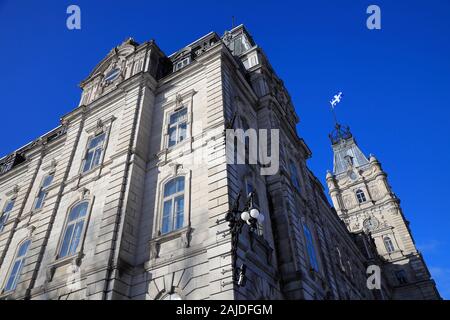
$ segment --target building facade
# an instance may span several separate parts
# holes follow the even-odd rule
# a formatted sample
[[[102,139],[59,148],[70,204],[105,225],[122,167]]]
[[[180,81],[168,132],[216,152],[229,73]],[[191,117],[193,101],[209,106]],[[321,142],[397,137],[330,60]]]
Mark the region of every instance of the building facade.
[[[394,273],[398,265],[408,264],[415,273],[414,284],[421,278],[427,295],[412,297],[421,299],[438,297],[420,254],[415,249],[395,198],[388,203],[399,212],[390,219],[391,231],[377,235],[354,228],[344,215],[340,195],[344,190],[337,172],[327,178],[331,194],[336,210],[330,206],[321,183],[308,168],[306,162],[312,153],[296,131],[298,119],[288,93],[267,59],[242,24],[220,37],[213,31],[167,57],[152,40],[141,44],[129,39],[113,49],[81,83],[82,95],[78,107],[62,117],[60,126],[0,160],[0,299],[353,299],[389,299],[406,297],[416,287],[392,285],[390,272],[382,272],[381,290],[370,290],[367,286],[367,266],[377,264],[385,271],[386,260]],[[231,129],[276,129],[279,133],[279,169],[275,174],[261,175],[262,163],[235,164],[226,149],[226,128]],[[247,195],[255,191],[254,204],[265,216],[256,229],[243,226],[236,244],[226,217],[233,206],[244,206]],[[403,252],[398,252],[397,242],[392,252],[383,252],[380,243],[389,234],[392,241],[400,241]],[[238,271],[245,280],[245,284],[235,280]],[[370,159],[369,165],[379,169],[378,161]],[[365,206],[360,219],[368,214]],[[406,277],[412,280],[409,268]]]
[[[391,287],[393,299],[438,299],[439,295],[423,258],[415,246],[409,225],[400,206],[400,201],[396,196],[387,180],[387,175],[383,170],[379,161],[371,154],[368,159],[358,146],[348,127],[343,127],[338,124],[335,130],[330,136],[334,154],[334,164],[333,173],[329,172],[326,178],[331,198],[338,215],[345,223],[350,232],[364,232],[369,234],[375,244],[377,254],[382,258],[384,271]]]

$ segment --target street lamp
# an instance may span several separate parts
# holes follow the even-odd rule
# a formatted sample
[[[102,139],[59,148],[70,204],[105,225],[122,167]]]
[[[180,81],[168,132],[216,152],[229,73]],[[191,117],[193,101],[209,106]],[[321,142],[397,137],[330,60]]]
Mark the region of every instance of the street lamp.
[[[251,232],[255,232],[258,227],[258,222],[263,223],[265,216],[255,207],[253,203],[255,195],[254,191],[248,194],[246,203],[243,210],[239,210],[239,203],[241,195],[240,191],[233,206],[228,212],[225,218],[225,220],[229,222],[230,231],[232,238],[232,247],[231,249],[232,263],[233,281],[237,283],[238,286],[244,286],[246,281],[245,272],[246,274],[246,265],[243,263],[238,269],[237,264],[237,252],[239,240],[243,225],[246,224],[249,226]]]

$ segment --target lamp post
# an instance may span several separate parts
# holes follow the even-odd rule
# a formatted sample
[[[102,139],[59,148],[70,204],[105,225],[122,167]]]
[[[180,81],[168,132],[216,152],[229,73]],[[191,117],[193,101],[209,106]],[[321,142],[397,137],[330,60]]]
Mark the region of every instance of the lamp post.
[[[255,191],[249,193],[243,211],[239,210],[239,204],[241,195],[240,191],[232,208],[228,212],[225,218],[229,223],[230,232],[232,237],[232,245],[231,252],[232,262],[233,282],[237,283],[238,286],[244,286],[246,281],[245,272],[246,274],[246,266],[243,262],[240,268],[237,267],[237,253],[239,241],[239,237],[242,231],[242,227],[246,224],[249,226],[250,232],[255,232],[258,227],[258,222],[261,223],[264,221],[264,216],[254,205]]]

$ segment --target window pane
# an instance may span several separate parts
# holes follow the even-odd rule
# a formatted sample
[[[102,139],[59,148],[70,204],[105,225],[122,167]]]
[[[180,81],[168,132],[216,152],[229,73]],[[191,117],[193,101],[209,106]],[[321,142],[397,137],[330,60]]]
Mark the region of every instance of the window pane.
[[[6,219],[7,221],[8,215],[6,214],[2,214],[0,218],[0,233],[3,229],[5,224],[6,224]]]
[[[166,197],[171,195],[175,193],[176,193],[176,181],[177,180],[173,179],[166,183],[164,190],[164,197]]]
[[[84,203],[81,203],[72,208],[72,209],[69,215],[68,222],[73,221],[81,217],[85,216],[87,212],[88,204],[87,202],[82,202]]]
[[[79,206],[75,206],[70,212],[68,220],[69,224],[70,222],[75,220],[78,219],[80,211],[79,208]]]
[[[102,144],[104,140],[105,136],[105,134],[101,134],[91,139],[89,144],[88,147],[89,149],[93,149]]]
[[[16,201],[12,200],[9,200],[5,206],[4,211],[2,212],[6,213],[9,212],[13,209],[14,203]]]
[[[93,157],[93,152],[91,151],[89,151],[86,158],[83,170],[83,172],[89,171],[91,169],[91,165]]]
[[[18,253],[18,257],[24,257],[26,254],[28,250],[28,248],[31,242],[32,241],[28,240],[22,244],[19,249]]]
[[[184,123],[180,124],[179,129],[179,138],[178,142],[180,142],[186,139],[187,132],[186,134],[186,131],[187,125],[184,121]]]
[[[304,226],[303,230],[304,230],[305,235],[306,239],[306,245],[309,257],[310,263],[312,268],[317,271],[319,270],[318,266],[317,259],[314,246],[313,241],[312,235],[308,227]]]
[[[179,117],[178,121],[184,121],[186,119],[187,113],[187,108],[183,108],[183,109],[179,111]]]
[[[84,202],[78,205],[77,206],[77,207],[79,211],[79,217],[84,217],[87,213],[88,206],[88,202]]]
[[[71,242],[69,253],[70,255],[76,253],[80,240],[84,222],[84,220],[80,220],[76,225],[75,228]]]
[[[292,161],[291,160],[290,165],[291,178],[294,185],[297,189],[300,189],[300,183],[299,185],[298,175],[296,167]]]
[[[184,177],[180,177],[176,179],[176,192],[180,192],[184,191]]]
[[[182,227],[183,226],[184,214],[184,196],[180,196],[182,197],[177,197],[175,200],[175,206],[176,210],[175,215],[175,224],[174,229],[178,229]]]
[[[384,239],[385,245],[387,252],[391,253],[391,252],[395,251],[395,249],[391,240],[389,237],[387,237]]]
[[[101,160],[101,157],[103,149],[102,148],[98,148],[97,150],[96,148],[93,159],[92,167],[96,167],[100,164]]]
[[[176,112],[170,115],[170,119],[169,123],[171,124],[175,124],[177,121],[178,117],[178,113]]]
[[[70,241],[72,236],[74,225],[72,224],[67,227],[64,237],[63,242],[60,253],[59,257],[63,257],[67,256],[68,252],[68,249],[70,245]]]
[[[170,147],[176,144],[177,143],[176,138],[176,127],[171,127],[169,130],[169,147]]]
[[[186,119],[187,111],[187,110],[188,109],[184,108],[180,110],[171,114],[170,119],[170,121],[169,121],[171,125],[185,120]]]
[[[45,198],[46,192],[42,190],[41,190],[38,195],[36,200],[35,209],[39,209],[42,208],[43,203]]]
[[[171,231],[171,224],[172,204],[172,200],[171,200],[164,202],[163,213],[162,229],[161,230],[162,233],[166,233],[170,231]]]
[[[8,279],[7,283],[5,287],[5,291],[10,291],[15,289],[17,281],[17,279],[20,273],[22,264],[22,260],[20,260],[15,262],[13,267],[11,271],[10,277]]]
[[[53,179],[53,175],[49,175],[45,177],[42,184],[42,188],[46,188],[51,184]]]

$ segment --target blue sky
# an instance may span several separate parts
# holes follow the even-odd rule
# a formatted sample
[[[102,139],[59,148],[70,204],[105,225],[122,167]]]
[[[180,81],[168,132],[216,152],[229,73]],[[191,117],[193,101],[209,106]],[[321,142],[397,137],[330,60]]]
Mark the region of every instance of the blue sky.
[[[289,91],[301,120],[298,130],[314,153],[308,164],[323,183],[326,170],[332,168],[332,152],[327,136],[333,125],[327,102],[336,91],[341,90],[346,94],[337,109],[338,120],[349,125],[363,152],[375,154],[381,162],[408,218],[418,247],[423,253],[443,297],[450,298],[450,224],[448,203],[450,180],[450,112],[448,106],[450,87],[450,0],[363,1],[355,0],[327,1],[323,0],[286,2],[280,1],[143,1],[18,1],[0,0],[0,35],[2,40],[0,89],[1,97],[0,156],[5,155],[58,125],[58,118],[78,105],[80,94],[78,84],[111,49],[130,36],[139,42],[154,39],[167,55],[212,30],[222,35],[230,27],[233,15],[237,24],[244,23],[256,41],[264,50]],[[372,3],[381,7],[382,29],[373,31],[366,29],[366,9]],[[71,31],[66,28],[66,7],[75,3],[81,7],[81,30]]]

